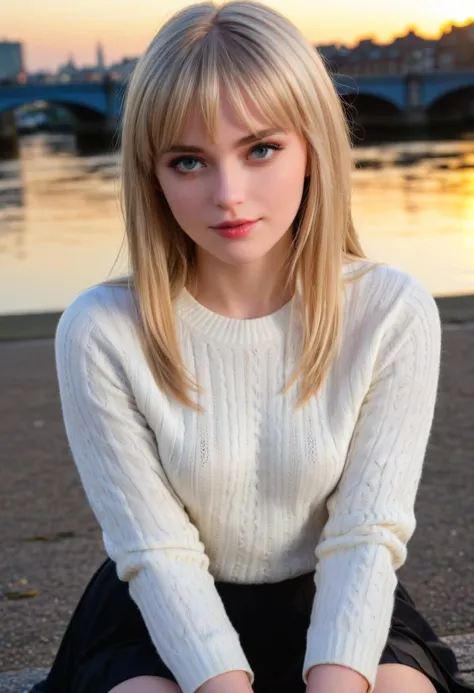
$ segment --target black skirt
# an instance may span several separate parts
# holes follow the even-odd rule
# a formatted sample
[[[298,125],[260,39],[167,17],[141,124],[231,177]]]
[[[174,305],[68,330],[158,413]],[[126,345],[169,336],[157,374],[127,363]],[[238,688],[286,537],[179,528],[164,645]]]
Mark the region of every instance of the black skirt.
[[[132,678],[145,675],[157,676],[176,681],[172,673],[163,662],[152,643],[138,608],[129,596],[128,585],[117,578],[115,563],[107,559],[95,574],[86,589],[71,619],[47,679],[34,686],[29,693],[108,693],[115,686]],[[239,634],[243,649],[255,674],[253,690],[258,693],[306,693],[302,675],[307,632],[315,592],[314,572],[278,583],[242,585],[216,581],[216,586],[231,621]],[[454,653],[438,638],[424,618],[420,615],[405,588],[398,584],[391,629],[380,663],[402,663],[423,672],[432,682],[439,693],[461,693],[474,692],[460,677]]]

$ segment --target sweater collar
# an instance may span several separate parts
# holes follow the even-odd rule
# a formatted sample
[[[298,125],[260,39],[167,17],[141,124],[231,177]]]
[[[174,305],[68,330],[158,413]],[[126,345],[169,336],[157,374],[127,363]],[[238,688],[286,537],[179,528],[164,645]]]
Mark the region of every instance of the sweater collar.
[[[278,341],[288,333],[293,308],[296,302],[295,297],[275,312],[259,318],[241,319],[221,315],[212,311],[201,304],[184,288],[176,302],[176,315],[195,335],[204,341],[238,345],[254,345],[265,342]]]
[[[215,313],[198,302],[185,288],[176,301],[176,314],[178,319],[198,338],[205,342],[217,342],[222,344],[250,346],[280,340],[285,337],[288,333],[300,299],[297,295],[277,311],[259,318],[244,319],[234,318]],[[358,260],[343,265],[343,276],[347,276],[368,264],[367,260]]]

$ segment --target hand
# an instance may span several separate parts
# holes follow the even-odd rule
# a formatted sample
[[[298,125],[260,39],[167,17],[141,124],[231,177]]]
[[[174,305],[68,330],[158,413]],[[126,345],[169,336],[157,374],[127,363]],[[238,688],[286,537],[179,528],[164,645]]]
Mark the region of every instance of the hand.
[[[235,671],[226,672],[207,681],[197,689],[196,693],[252,693],[253,690],[250,681],[249,676],[246,671],[239,670]]]

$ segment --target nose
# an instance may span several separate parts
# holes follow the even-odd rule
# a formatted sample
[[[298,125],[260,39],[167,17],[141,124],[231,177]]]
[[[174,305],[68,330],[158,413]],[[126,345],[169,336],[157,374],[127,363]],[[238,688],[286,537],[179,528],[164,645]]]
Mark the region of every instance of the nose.
[[[216,169],[216,174],[213,187],[214,204],[221,209],[229,211],[233,209],[242,203],[244,199],[244,175],[237,165],[225,164]]]

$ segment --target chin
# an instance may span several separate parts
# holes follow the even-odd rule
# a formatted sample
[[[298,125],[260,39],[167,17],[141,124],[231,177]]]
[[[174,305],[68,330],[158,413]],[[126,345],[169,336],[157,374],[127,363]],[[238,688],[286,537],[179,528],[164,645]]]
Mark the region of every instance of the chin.
[[[254,249],[240,247],[242,248],[235,248],[227,252],[213,255],[222,262],[236,267],[242,265],[250,264],[261,259],[266,256],[267,252],[261,253],[256,253]]]

